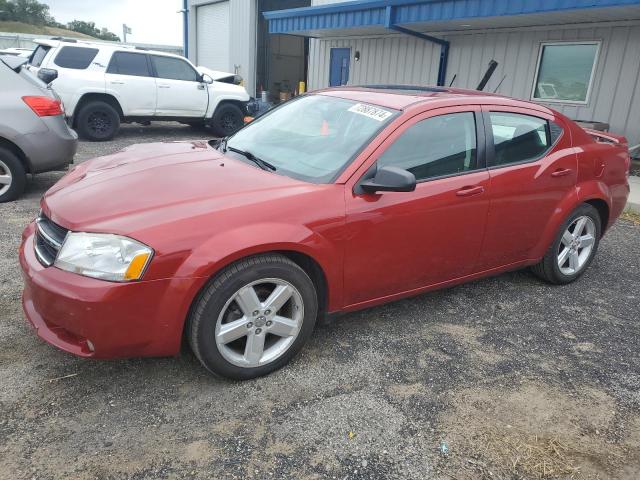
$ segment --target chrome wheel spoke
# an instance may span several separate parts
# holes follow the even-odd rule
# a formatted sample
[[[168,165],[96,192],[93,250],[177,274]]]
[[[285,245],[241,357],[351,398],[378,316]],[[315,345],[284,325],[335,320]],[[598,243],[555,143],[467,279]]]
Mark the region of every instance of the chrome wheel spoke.
[[[234,298],[240,309],[245,316],[249,317],[253,316],[253,312],[260,310],[261,306],[261,303],[253,286],[248,286],[238,291]]]
[[[244,361],[250,365],[257,365],[262,357],[264,350],[265,334],[252,334],[248,335],[244,353]]]
[[[579,238],[580,242],[580,247],[583,248],[589,247],[594,245],[595,244],[595,240],[594,236],[590,234],[585,234],[587,235],[584,235]]]
[[[294,320],[284,317],[280,316],[276,316],[273,318],[273,322],[271,326],[268,330],[269,333],[282,337],[289,337],[294,335],[298,333],[299,327],[298,323]]]
[[[568,257],[570,256],[571,250],[570,248],[564,248],[558,257],[558,266],[562,268],[565,264],[567,260]]]
[[[575,273],[579,268],[580,264],[580,260],[579,255],[577,251],[572,251],[569,256],[569,266]]]
[[[226,344],[238,339],[248,334],[247,324],[247,320],[243,317],[243,318],[221,325],[216,335],[216,339],[218,343],[222,344]]]
[[[0,174],[0,185],[7,185],[11,184],[11,176],[7,174]]]
[[[580,217],[577,221],[573,233],[574,237],[578,237],[582,235],[584,229],[587,222],[587,217]]]
[[[290,299],[293,294],[293,289],[288,285],[278,285],[269,296],[265,302],[264,307],[274,313],[278,312],[286,303]]]
[[[565,246],[569,248],[574,239],[574,236],[567,230],[563,234],[561,242]]]

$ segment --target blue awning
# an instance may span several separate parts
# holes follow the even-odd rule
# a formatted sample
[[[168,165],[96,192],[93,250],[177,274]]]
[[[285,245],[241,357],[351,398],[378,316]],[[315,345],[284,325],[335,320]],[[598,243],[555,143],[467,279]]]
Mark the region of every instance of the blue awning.
[[[390,24],[408,27],[418,31],[436,31],[459,30],[466,28],[485,28],[516,27],[530,25],[566,24],[587,22],[625,20],[640,18],[640,0],[357,0],[332,4],[262,13],[269,23],[269,32],[316,37],[385,33]]]

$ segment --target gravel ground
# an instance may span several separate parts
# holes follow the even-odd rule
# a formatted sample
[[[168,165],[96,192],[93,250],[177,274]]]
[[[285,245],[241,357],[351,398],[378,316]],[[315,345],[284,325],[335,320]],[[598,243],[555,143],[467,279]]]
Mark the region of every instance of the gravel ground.
[[[178,358],[101,361],[78,360],[39,341],[26,326],[19,303],[22,286],[16,251],[23,227],[37,214],[39,196],[61,176],[60,172],[36,176],[22,200],[0,206],[0,478],[24,479],[333,478],[339,479],[640,478],[640,360],[638,314],[640,294],[640,225],[623,219],[608,233],[592,266],[580,281],[566,287],[553,287],[540,282],[524,270],[340,317],[320,325],[306,348],[289,366],[266,378],[240,383],[215,379],[206,373],[186,348]],[[202,138],[207,135],[172,123],[146,127],[125,126],[117,141],[80,145],[77,161],[117,150],[128,144],[169,139]]]

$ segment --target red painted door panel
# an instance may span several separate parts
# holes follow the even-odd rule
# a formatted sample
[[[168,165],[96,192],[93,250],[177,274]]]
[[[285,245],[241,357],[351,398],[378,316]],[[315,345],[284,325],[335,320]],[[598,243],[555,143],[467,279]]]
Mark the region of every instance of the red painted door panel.
[[[349,187],[346,191],[345,302],[348,306],[454,279],[474,272],[482,244],[489,203],[490,174],[483,168],[474,167],[467,154],[475,138],[473,114],[469,111],[479,111],[479,107],[466,106],[431,112],[413,118],[394,132],[364,166],[365,168],[377,161],[378,166],[392,165],[407,169],[425,180],[418,183],[414,192],[388,192],[373,194],[357,194]],[[457,152],[467,152],[464,163]],[[447,174],[446,169],[453,169],[461,174]],[[482,167],[483,155],[479,153],[476,157]],[[481,142],[479,152],[484,150]],[[361,169],[356,179],[363,174]]]
[[[481,247],[488,208],[489,174],[484,170],[472,173],[418,184],[415,192],[402,193],[392,192],[379,195],[347,196],[347,236],[345,260],[345,288],[347,304],[353,304],[445,281],[472,273]],[[484,191],[469,195],[457,196],[466,187],[482,187]]]
[[[552,215],[566,196],[574,194],[577,176],[577,158],[571,143],[569,130],[564,127],[564,132],[549,152],[539,159],[528,163],[500,166],[493,166],[489,162],[489,172],[491,177],[490,208],[486,228],[485,240],[478,266],[479,270],[485,270],[531,259],[530,252],[540,242],[542,234]],[[523,109],[498,107],[486,108],[486,112],[512,112],[543,117],[544,114]],[[488,126],[487,137],[493,136],[490,121],[485,121]],[[545,117],[561,126],[561,121],[552,117]],[[488,137],[488,152],[492,149],[491,141]],[[491,153],[487,154],[490,162]]]

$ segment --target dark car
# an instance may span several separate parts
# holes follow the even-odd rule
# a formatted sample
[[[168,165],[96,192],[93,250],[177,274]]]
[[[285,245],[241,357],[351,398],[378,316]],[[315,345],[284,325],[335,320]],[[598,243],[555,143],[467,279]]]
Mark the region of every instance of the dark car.
[[[28,59],[14,56],[0,56],[0,134],[0,202],[14,200],[24,191],[28,174],[34,174],[48,171],[65,169],[72,161],[77,148],[77,135],[65,122],[63,106],[56,94],[41,80],[22,66]]]

